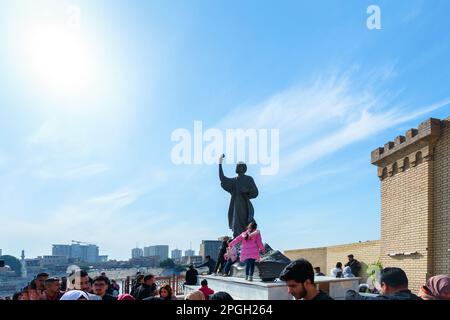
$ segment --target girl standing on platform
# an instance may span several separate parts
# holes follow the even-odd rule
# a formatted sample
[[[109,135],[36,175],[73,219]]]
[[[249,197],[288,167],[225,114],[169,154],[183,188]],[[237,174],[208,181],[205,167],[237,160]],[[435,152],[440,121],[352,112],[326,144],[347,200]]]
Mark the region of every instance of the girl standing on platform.
[[[230,271],[231,267],[237,260],[237,254],[236,247],[231,247],[227,246],[227,250],[224,256],[225,260],[227,261],[224,267],[223,272],[223,276],[229,276]],[[228,243],[228,245],[231,243],[231,240],[229,240]]]
[[[264,254],[264,246],[262,242],[261,232],[257,229],[257,223],[254,221],[247,226],[247,230],[234,239],[229,245],[230,249],[242,241],[241,248],[240,257],[240,261],[245,263],[246,271],[246,280],[253,281],[253,275],[255,266],[255,262],[260,260],[260,252]]]

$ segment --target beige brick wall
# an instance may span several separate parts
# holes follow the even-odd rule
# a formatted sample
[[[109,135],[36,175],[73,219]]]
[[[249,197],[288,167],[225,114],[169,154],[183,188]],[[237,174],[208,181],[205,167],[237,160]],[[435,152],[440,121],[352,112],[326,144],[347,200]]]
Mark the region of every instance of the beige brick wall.
[[[377,262],[380,258],[380,241],[376,240],[377,241],[371,241],[341,245],[328,247],[327,252],[327,275],[333,267],[334,268],[337,262],[342,262],[344,266],[348,261],[347,255],[353,254],[356,259],[361,262],[362,268],[360,276],[364,279],[361,280],[365,281],[367,277],[366,271],[367,265]]]
[[[441,274],[450,275],[450,208],[450,118],[443,121],[431,119],[421,123],[418,129],[407,130],[406,137],[398,136],[394,142],[389,142],[382,148],[378,148],[372,152],[372,163],[378,165],[378,175],[381,180],[381,240],[327,247],[285,251],[285,253],[290,259],[306,258],[315,266],[319,266],[328,274],[331,268],[339,261],[346,263],[346,256],[351,253],[365,266],[380,259],[385,267],[400,267],[407,273],[412,291],[417,292],[430,276]],[[401,253],[407,255],[389,256],[389,254]],[[407,254],[417,252],[414,256]]]
[[[378,261],[380,257],[380,241],[376,240],[377,241],[371,241],[326,247],[291,250],[285,251],[284,254],[292,260],[304,258],[311,262],[315,266],[319,266],[324,274],[329,274],[331,269],[334,268],[337,262],[342,262],[344,265],[348,260],[347,255],[352,254],[361,262],[363,268],[361,275],[364,282],[367,278],[365,272],[367,265]]]
[[[435,148],[434,163],[434,220],[432,252],[433,256],[433,266],[432,270],[433,274],[445,274],[450,275],[450,252],[447,250],[450,249],[450,121],[444,121],[443,133]]]
[[[405,270],[410,281],[410,288],[416,292],[426,281],[429,277],[438,274],[449,274],[450,246],[450,224],[449,220],[450,200],[450,128],[448,120],[429,119],[419,125],[418,129],[407,130],[406,137],[397,137],[394,142],[389,142],[382,148],[375,149],[372,153],[372,163],[378,165],[378,175],[381,179],[381,255],[384,266],[396,266]],[[388,253],[409,253],[417,251],[418,255],[390,257]]]
[[[314,267],[320,267],[322,272],[327,273],[323,271],[327,269],[327,247],[321,247],[319,248],[311,248],[307,249],[289,250],[284,252],[285,255],[292,260],[295,260],[301,258],[307,259]]]
[[[432,161],[425,162],[384,179],[381,183],[381,260],[384,267],[400,267],[407,273],[412,291],[417,291],[426,281],[430,261],[427,249],[429,245],[429,229],[432,194],[431,179]],[[408,253],[411,252],[419,252],[416,256],[389,257],[388,253]]]

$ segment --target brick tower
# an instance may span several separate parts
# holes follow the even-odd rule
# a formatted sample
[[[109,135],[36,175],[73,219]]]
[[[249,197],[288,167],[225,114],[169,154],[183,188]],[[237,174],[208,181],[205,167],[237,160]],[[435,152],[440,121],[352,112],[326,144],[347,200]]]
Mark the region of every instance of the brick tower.
[[[420,124],[419,129],[411,129],[406,132],[406,136],[400,136],[385,144],[383,148],[378,148],[371,153],[371,162],[378,167],[378,176],[381,182],[381,260],[384,266],[394,266],[402,268],[407,273],[410,283],[410,288],[416,292],[426,281],[430,276],[438,274],[450,274],[450,123],[449,118],[445,120],[430,119]]]

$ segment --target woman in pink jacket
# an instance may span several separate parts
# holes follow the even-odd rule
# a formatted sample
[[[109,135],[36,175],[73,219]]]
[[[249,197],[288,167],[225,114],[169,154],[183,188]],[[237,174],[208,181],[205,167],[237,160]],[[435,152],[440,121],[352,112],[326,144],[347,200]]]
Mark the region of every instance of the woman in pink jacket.
[[[259,230],[257,230],[257,223],[254,221],[247,226],[247,230],[234,239],[229,245],[230,248],[241,242],[240,261],[245,263],[246,271],[246,280],[253,281],[253,275],[255,266],[255,262],[260,260],[260,252],[264,253],[264,244],[263,246],[261,235]]]

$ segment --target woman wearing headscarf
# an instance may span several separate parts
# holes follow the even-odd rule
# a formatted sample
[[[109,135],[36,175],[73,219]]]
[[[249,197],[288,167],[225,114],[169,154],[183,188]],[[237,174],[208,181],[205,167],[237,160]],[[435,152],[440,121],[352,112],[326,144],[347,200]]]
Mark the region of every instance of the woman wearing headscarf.
[[[336,267],[332,269],[331,270],[330,272],[332,277],[338,278],[342,278],[343,277],[343,273],[342,264],[341,262],[337,262],[336,265]]]
[[[202,292],[197,290],[197,291],[190,292],[190,293],[185,296],[184,300],[205,300],[205,297],[203,293]]]
[[[64,293],[60,300],[89,300],[89,297],[87,293],[83,291],[79,290],[71,290]]]
[[[450,277],[446,275],[439,275],[430,278],[427,282],[426,285],[421,288],[418,295],[424,300],[450,300]]]
[[[130,294],[122,294],[118,295],[117,301],[118,300],[124,300],[135,301],[136,299]]]
[[[346,278],[354,278],[355,276],[352,272],[350,267],[348,266],[343,269],[343,277]]]

